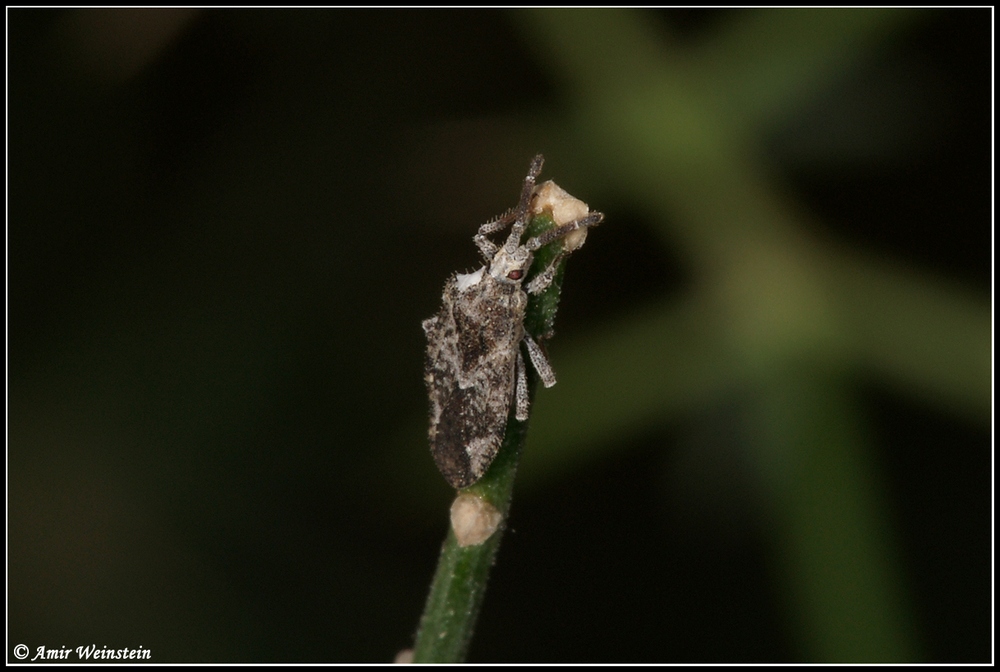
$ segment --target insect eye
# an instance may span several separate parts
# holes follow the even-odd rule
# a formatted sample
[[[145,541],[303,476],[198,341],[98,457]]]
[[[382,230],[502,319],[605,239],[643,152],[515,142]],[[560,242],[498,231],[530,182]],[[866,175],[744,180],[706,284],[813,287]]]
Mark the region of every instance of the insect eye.
[[[518,280],[522,278],[524,271],[519,269],[510,271],[507,275],[508,279],[513,280]]]

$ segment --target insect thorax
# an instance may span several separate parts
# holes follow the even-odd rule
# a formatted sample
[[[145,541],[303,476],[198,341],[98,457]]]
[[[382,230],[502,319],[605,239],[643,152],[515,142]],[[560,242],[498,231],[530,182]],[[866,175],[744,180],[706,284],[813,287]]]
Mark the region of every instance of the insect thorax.
[[[445,295],[450,294],[451,313],[457,332],[459,352],[470,366],[473,360],[491,356],[500,356],[501,351],[506,350],[510,358],[516,354],[516,347],[523,335],[523,318],[527,303],[527,295],[519,283],[498,281],[488,273],[484,273],[479,283],[463,290],[459,289],[458,276],[446,287]]]

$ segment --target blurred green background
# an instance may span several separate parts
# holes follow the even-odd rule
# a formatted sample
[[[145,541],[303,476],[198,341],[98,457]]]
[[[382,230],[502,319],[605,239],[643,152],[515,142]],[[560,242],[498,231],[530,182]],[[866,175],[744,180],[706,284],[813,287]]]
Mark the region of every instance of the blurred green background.
[[[992,655],[991,132],[992,10],[985,10],[387,11],[8,10],[8,644],[148,648],[156,661],[387,661],[411,643],[446,527],[451,493],[427,453],[421,320],[435,312],[447,274],[479,265],[471,237],[478,225],[513,205],[533,153],[546,154],[543,176],[607,215],[570,263],[550,354],[560,385],[539,392],[505,536],[469,660],[526,662],[989,661]]]

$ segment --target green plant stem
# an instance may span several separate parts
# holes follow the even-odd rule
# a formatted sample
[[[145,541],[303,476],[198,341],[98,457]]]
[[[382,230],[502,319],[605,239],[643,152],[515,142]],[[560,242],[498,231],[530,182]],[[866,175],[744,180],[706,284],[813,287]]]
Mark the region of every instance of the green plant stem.
[[[464,490],[481,498],[501,512],[503,521],[497,531],[481,545],[458,547],[454,532],[450,528],[443,546],[414,647],[414,662],[461,662],[465,658],[485,592],[486,585],[506,523],[511,501],[515,472],[527,433],[527,421],[519,422],[511,415],[498,456],[482,479]],[[530,296],[525,319],[525,329],[537,339],[550,332],[553,324],[561,288],[565,264],[563,262],[550,286],[538,295]],[[562,243],[556,242],[538,251],[527,278],[531,277],[547,265],[559,250]],[[533,218],[525,237],[531,237],[555,225],[550,216],[543,214]],[[538,380],[537,374],[528,366],[529,394],[533,400]]]
[[[453,532],[450,528],[443,546],[416,640],[413,662],[462,662],[465,658],[485,592],[486,585],[506,522],[518,459],[528,424],[511,419],[500,453],[484,479],[465,490],[474,492],[502,512],[504,523],[486,542],[476,546],[459,547]]]

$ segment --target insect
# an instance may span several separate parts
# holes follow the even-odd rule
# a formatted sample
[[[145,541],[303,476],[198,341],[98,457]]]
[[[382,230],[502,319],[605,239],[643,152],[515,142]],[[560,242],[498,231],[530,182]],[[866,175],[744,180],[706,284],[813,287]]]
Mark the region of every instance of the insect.
[[[542,155],[536,155],[525,178],[517,206],[480,227],[473,239],[487,265],[472,273],[452,275],[445,284],[439,313],[421,323],[428,340],[424,377],[431,403],[429,436],[432,455],[442,475],[456,490],[470,486],[483,476],[498,453],[512,405],[515,418],[520,421],[528,419],[529,399],[522,343],[545,388],[556,384],[555,374],[540,346],[523,327],[528,296],[542,292],[552,283],[560,262],[581,244],[584,236],[570,236],[602,222],[603,213],[587,211],[586,205],[570,196],[550,182],[539,188],[552,187],[566,200],[579,205],[570,221],[560,222],[551,206],[557,226],[521,243],[530,218],[540,210],[535,184],[544,160]],[[543,246],[561,240],[564,246],[547,267],[524,284],[535,253]],[[509,227],[511,231],[501,246],[486,237]]]

